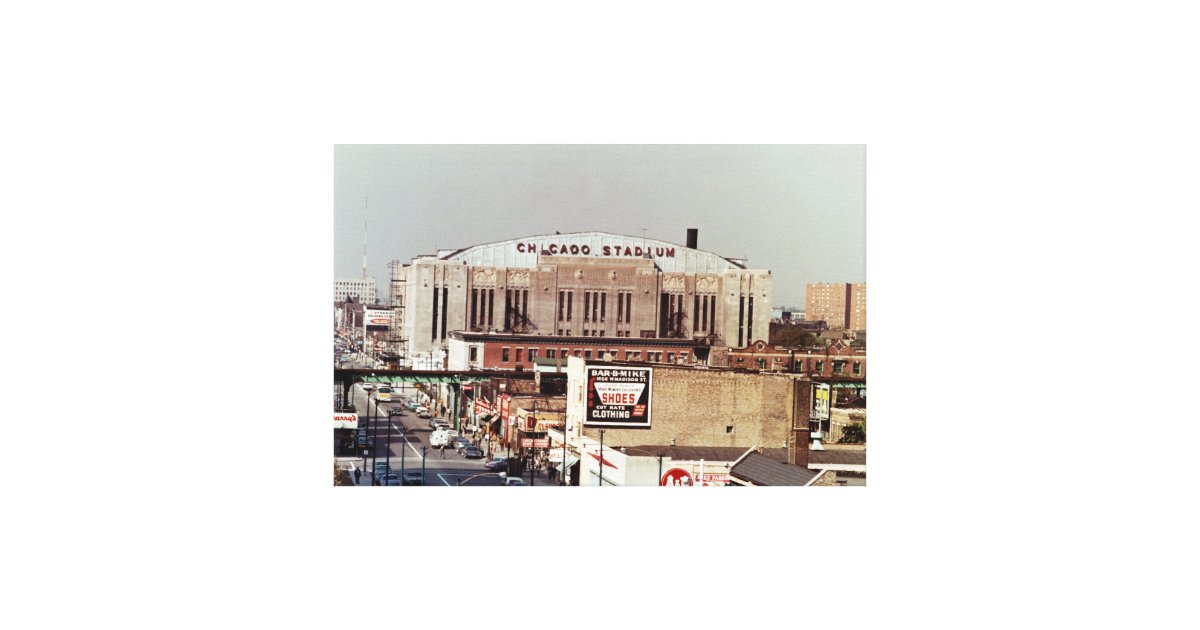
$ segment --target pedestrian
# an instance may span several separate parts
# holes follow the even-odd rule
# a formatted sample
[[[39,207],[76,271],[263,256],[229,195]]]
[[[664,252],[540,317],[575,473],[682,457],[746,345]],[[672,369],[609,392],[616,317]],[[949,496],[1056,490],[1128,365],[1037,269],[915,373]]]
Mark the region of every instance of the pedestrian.
[[[356,485],[358,485],[361,479],[361,475],[362,473],[361,469],[355,468],[355,481]]]
[[[441,444],[439,447],[440,455],[441,459],[445,457],[445,444]]]

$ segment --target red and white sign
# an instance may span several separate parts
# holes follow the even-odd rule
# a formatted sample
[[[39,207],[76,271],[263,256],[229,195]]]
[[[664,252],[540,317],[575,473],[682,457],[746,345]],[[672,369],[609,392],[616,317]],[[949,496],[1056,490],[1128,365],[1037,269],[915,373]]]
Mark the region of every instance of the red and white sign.
[[[549,448],[549,438],[521,438],[521,446],[524,448]]]
[[[700,476],[699,486],[726,486],[729,482],[729,476],[726,474],[712,474],[706,473]]]
[[[484,399],[476,399],[475,404],[475,413],[478,415],[486,415],[494,413],[493,405]]]
[[[660,486],[693,486],[693,479],[691,473],[681,468],[671,468],[664,473],[660,481]]]
[[[354,413],[334,413],[334,429],[358,429],[358,416]]]

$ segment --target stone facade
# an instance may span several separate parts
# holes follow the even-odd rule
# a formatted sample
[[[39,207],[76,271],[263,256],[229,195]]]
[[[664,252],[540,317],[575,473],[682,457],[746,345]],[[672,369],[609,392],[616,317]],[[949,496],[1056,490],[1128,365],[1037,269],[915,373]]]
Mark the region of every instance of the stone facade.
[[[392,263],[392,304],[403,327],[404,354],[407,358],[447,349],[449,332],[457,331],[591,338],[599,337],[703,340],[704,345],[743,345],[768,334],[773,280],[769,271],[744,269],[741,263],[695,249],[657,244],[650,247],[651,258],[616,257],[617,241],[629,238],[601,233],[580,233],[564,237],[564,250],[596,252],[593,256],[552,254],[540,240],[500,242],[432,256],[420,257],[405,265]]]

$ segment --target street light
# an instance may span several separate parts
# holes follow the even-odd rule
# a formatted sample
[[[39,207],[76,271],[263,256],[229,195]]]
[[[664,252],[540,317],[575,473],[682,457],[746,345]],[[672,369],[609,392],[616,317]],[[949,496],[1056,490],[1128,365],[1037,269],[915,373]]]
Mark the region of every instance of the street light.
[[[604,462],[603,453],[603,441],[605,432],[604,428],[599,430],[600,438],[599,459],[598,463],[599,473],[599,481],[598,486],[602,488],[603,478],[603,466]]]

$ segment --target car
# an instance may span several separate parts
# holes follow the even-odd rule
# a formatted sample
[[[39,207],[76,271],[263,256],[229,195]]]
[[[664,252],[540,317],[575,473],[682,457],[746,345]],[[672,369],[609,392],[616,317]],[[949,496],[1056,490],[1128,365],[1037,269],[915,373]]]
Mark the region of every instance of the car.
[[[466,438],[460,436],[452,438],[451,443],[457,451],[461,451],[464,448],[472,445],[470,441]]]
[[[365,391],[369,392],[374,390],[375,389],[375,385],[371,383],[362,383],[361,388]]]
[[[484,455],[483,451],[477,447],[472,445],[469,445],[462,448],[460,452],[463,457],[470,459],[481,459]]]
[[[487,470],[498,471],[507,469],[507,458],[501,457],[497,457],[485,463],[484,466]]]
[[[388,416],[403,415],[405,411],[400,407],[391,407],[387,409]]]
[[[374,463],[374,476],[377,478],[386,474],[390,472],[390,467],[388,461],[384,460],[379,460]]]
[[[522,478],[518,477],[505,477],[503,485],[508,486],[526,486]]]
[[[403,485],[417,485],[422,486],[424,485],[424,481],[422,473],[418,471],[406,471],[403,475]]]
[[[434,418],[430,423],[430,425],[435,431],[441,429],[449,429],[451,425],[450,421],[440,418]]]
[[[411,411],[415,411],[421,406],[415,400],[410,399],[405,402],[405,406]]]
[[[399,475],[395,473],[390,473],[385,475],[380,478],[380,485],[385,486],[397,486],[402,485]]]

